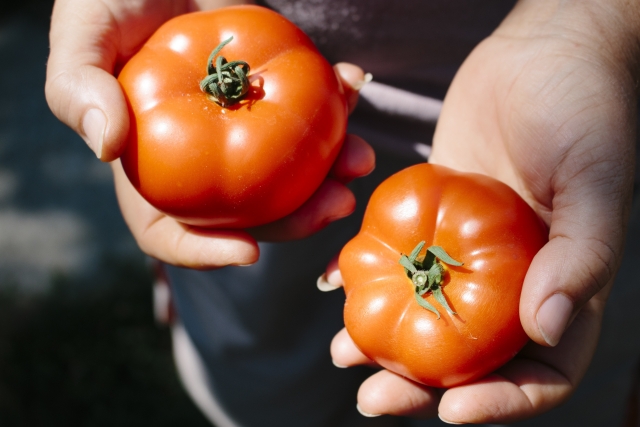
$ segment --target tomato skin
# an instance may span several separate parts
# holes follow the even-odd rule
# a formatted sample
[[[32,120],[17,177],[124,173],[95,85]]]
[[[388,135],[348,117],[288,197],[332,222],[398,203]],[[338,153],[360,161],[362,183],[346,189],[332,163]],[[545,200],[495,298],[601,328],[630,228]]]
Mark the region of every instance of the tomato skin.
[[[342,250],[339,259],[346,297],[344,313],[345,326],[358,348],[368,357],[388,369],[413,380],[433,387],[450,387],[474,381],[493,371],[508,361],[521,349],[528,339],[520,323],[519,304],[523,281],[532,259],[547,240],[547,229],[535,213],[517,193],[503,183],[483,175],[458,172],[438,165],[420,164],[406,169],[390,177],[377,188],[368,204],[361,230]],[[442,246],[452,258],[465,263],[461,268],[447,265],[442,290],[455,315],[449,315],[429,292],[424,296],[440,312],[441,318],[416,303],[412,284],[399,262],[400,254],[409,254],[422,239],[428,245]]]
[[[124,170],[137,191],[157,209],[187,224],[223,228],[246,228],[271,222],[289,214],[302,205],[322,183],[339,152],[345,135],[347,116],[346,100],[333,69],[303,32],[279,14],[259,6],[239,6],[178,16],[164,24],[125,66],[118,77],[130,107],[131,126],[128,144],[122,159]],[[207,58],[215,47],[230,36],[234,39],[219,52],[229,61],[244,60],[250,64],[251,91],[242,102],[225,109],[209,99],[200,89],[199,83],[206,75]]]

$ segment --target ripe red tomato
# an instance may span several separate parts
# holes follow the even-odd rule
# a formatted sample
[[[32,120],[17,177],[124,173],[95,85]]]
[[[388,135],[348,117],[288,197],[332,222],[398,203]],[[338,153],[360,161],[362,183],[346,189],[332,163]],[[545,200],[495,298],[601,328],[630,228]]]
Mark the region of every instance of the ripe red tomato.
[[[142,196],[159,210],[185,223],[204,227],[245,228],[267,223],[288,215],[303,204],[321,184],[338,154],[345,134],[347,115],[347,105],[342,89],[332,68],[302,31],[277,13],[257,6],[240,6],[178,16],[164,24],[125,66],[118,77],[130,105],[131,129],[127,148],[121,159],[127,176]],[[215,73],[219,56],[229,61],[224,76],[240,67],[240,74],[245,74],[250,65],[245,97],[236,104],[223,107],[201,90],[200,83],[210,72]],[[209,58],[215,47],[233,37],[213,58]],[[215,77],[203,86],[218,85]],[[240,82],[244,77],[236,75],[235,79]]]
[[[451,387],[479,379],[504,364],[520,350],[528,339],[519,321],[519,301],[524,278],[533,257],[547,240],[547,229],[535,213],[519,195],[505,184],[484,175],[457,172],[445,167],[428,164],[421,164],[406,169],[390,177],[378,187],[370,199],[360,233],[342,249],[339,260],[346,296],[344,319],[349,334],[362,352],[385,368],[428,386]],[[419,247],[413,251],[421,241],[434,248],[426,252]],[[446,301],[438,302],[437,295],[443,295]]]

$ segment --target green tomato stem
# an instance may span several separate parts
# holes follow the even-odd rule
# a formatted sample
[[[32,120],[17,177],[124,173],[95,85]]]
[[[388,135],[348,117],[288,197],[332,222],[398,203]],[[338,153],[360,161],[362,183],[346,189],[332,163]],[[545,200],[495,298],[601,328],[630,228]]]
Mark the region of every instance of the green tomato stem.
[[[441,263],[456,266],[460,266],[464,265],[450,257],[442,247],[436,246],[429,247],[423,259],[419,259],[419,255],[425,244],[423,240],[414,249],[409,256],[402,254],[399,262],[403,267],[409,279],[411,279],[414,290],[416,300],[420,306],[436,314],[438,319],[440,319],[440,315],[437,309],[432,305],[423,297],[426,293],[431,292],[439,304],[451,315],[458,314],[451,309],[442,291],[442,283],[444,280],[445,270]]]
[[[233,36],[226,40],[222,42],[213,50],[208,59],[207,64],[207,75],[200,83],[200,87],[202,91],[209,95],[209,98],[223,107],[228,107],[243,99],[248,92],[250,87],[248,76],[251,67],[244,61],[235,61],[229,62],[222,56],[217,56],[221,49],[233,40]]]

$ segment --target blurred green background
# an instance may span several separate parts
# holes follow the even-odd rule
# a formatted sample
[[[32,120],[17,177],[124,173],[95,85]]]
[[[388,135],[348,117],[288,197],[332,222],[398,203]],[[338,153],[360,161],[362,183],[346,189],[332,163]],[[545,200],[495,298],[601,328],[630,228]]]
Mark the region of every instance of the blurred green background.
[[[2,61],[0,84],[0,426],[138,426],[209,425],[183,391],[173,365],[169,328],[155,324],[152,303],[152,278],[147,261],[137,248],[120,216],[108,165],[98,162],[81,139],[51,114],[43,97],[48,44],[48,29],[53,0],[27,0],[20,2],[3,2],[0,6],[0,57]]]

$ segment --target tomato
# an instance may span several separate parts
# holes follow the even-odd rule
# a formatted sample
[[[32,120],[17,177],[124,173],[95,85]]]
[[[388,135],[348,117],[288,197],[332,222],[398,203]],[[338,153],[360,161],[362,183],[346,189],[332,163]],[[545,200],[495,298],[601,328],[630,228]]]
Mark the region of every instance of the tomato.
[[[140,194],[160,211],[185,223],[204,227],[245,228],[267,223],[286,216],[302,205],[321,184],[338,154],[345,135],[347,116],[346,99],[333,69],[303,32],[279,14],[259,6],[239,6],[178,16],[162,26],[126,64],[118,77],[130,107],[131,126],[128,144],[122,160],[126,174]],[[201,91],[200,82],[211,72],[215,73],[218,57],[224,57],[230,71],[240,66],[242,75],[248,71],[246,96],[234,105],[219,105],[212,95]],[[213,58],[208,58],[217,45],[227,42]]]
[[[346,297],[344,320],[349,335],[364,354],[384,367],[417,382],[436,387],[451,387],[479,379],[508,362],[528,341],[519,319],[519,303],[523,281],[532,259],[547,240],[547,229],[527,203],[507,185],[484,175],[458,172],[438,165],[418,164],[391,176],[376,189],[367,207],[361,230],[342,250],[339,259]],[[438,302],[437,294],[444,295],[444,301]],[[417,245],[424,240],[424,249]]]

